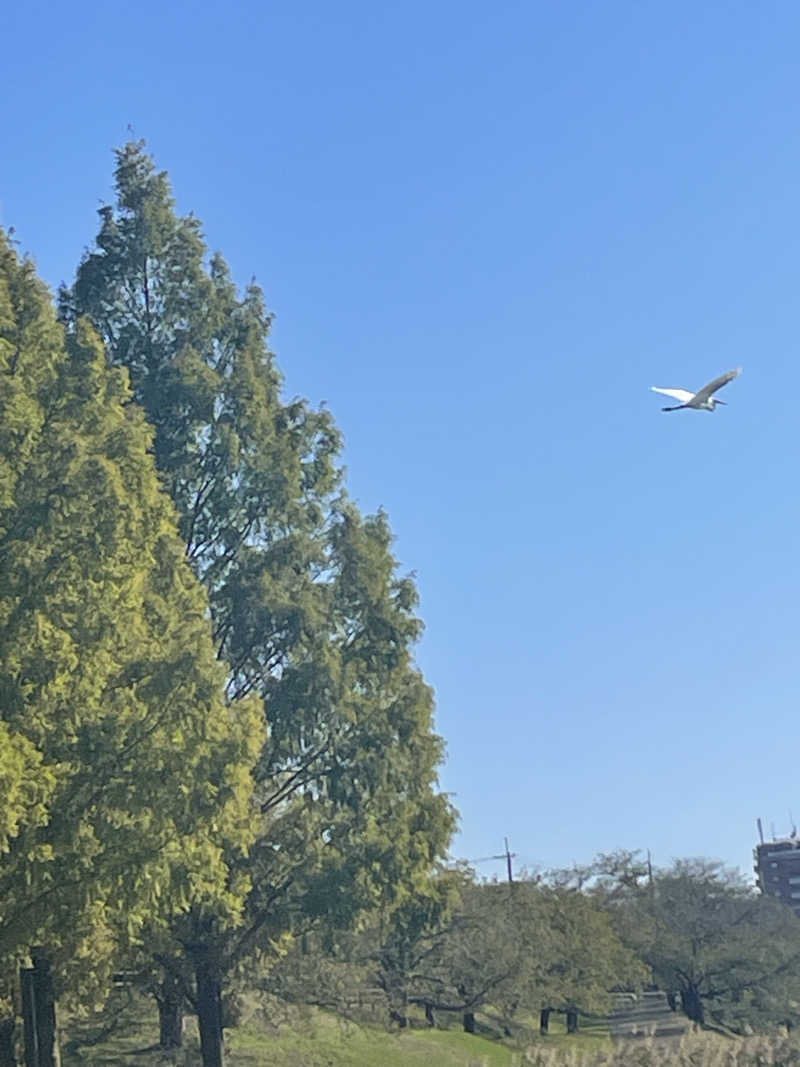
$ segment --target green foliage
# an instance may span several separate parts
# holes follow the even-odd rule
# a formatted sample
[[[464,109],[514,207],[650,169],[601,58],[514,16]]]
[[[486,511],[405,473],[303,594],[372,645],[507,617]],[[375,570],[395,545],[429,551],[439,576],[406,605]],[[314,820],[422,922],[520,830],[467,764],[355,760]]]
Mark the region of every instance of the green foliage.
[[[650,978],[649,969],[618,937],[607,913],[587,894],[560,889],[544,888],[540,890],[545,910],[543,920],[553,940],[555,951],[535,979],[540,1006],[577,1007],[584,1012],[605,1013],[611,1008],[610,991],[615,988],[638,989]]]
[[[262,988],[288,1001],[325,1007],[348,1016],[389,1019],[406,1027],[415,1006],[441,1019],[441,1013],[498,1012],[508,1033],[527,1029],[521,1019],[537,1019],[541,1008],[605,1014],[611,1006],[610,990],[619,985],[639,986],[650,973],[616,937],[607,913],[587,895],[530,882],[474,884],[467,870],[445,870],[381,918],[373,917],[356,933],[304,940],[302,948],[293,950],[267,975]]]
[[[616,900],[610,912],[622,937],[653,970],[654,978],[664,989],[678,991],[688,1017],[702,1024],[708,1018],[739,1029],[758,1028],[797,1019],[800,1002],[800,921],[781,902],[762,896],[719,863],[703,860],[680,860],[667,870],[656,871],[651,884],[640,884]]]
[[[636,986],[647,978],[647,970],[617,938],[606,913],[585,894],[526,882],[510,884],[496,883],[467,886],[462,892],[462,904],[441,936],[436,938],[413,979],[412,1001],[469,1011],[489,1002],[499,1008],[508,1026],[518,1014],[538,1012],[541,1008],[576,1008],[585,1012],[606,1012],[610,1005],[609,990],[620,984]]]
[[[107,369],[102,346],[88,323],[78,321],[67,344],[45,288],[0,234],[0,771],[4,800],[0,824],[0,957],[7,974],[32,943],[44,943],[72,987],[100,982],[120,945],[135,941],[142,926],[194,901],[226,912],[240,907],[221,856],[223,839],[245,849],[252,835],[250,771],[260,745],[260,720],[251,704],[227,709],[222,700],[224,677],[215,659],[203,593],[184,560],[171,506],[162,494],[148,450],[152,436],[139,409],[131,404],[125,371]]]
[[[520,896],[526,887],[494,883],[485,885],[469,884],[461,892],[461,904],[448,926],[445,936],[437,939],[432,951],[421,967],[415,981],[415,998],[431,1003],[438,1008],[473,1012],[498,995],[503,988],[516,990],[527,960],[532,933],[525,925],[532,917],[531,913]]]
[[[421,886],[417,892],[407,897],[376,930],[378,947],[371,952],[375,967],[377,984],[384,994],[390,1015],[402,1019],[407,1017],[409,1004],[416,995],[417,1003],[424,992],[422,975],[427,968],[426,963],[434,954],[444,938],[451,932],[451,925],[462,906],[464,894],[469,892],[471,887],[467,872],[463,870],[444,870]]]
[[[454,813],[435,785],[443,746],[432,730],[433,695],[412,662],[413,645],[420,631],[413,581],[398,576],[385,515],[364,518],[342,492],[338,432],[328,413],[280,396],[281,380],[269,348],[270,316],[254,283],[240,297],[219,254],[207,261],[198,220],[176,216],[167,176],[157,172],[140,142],[117,152],[117,204],[102,209],[96,248],[82,260],[73,289],[60,293],[61,314],[72,330],[85,313],[102,335],[111,363],[127,368],[135,397],[154,429],[154,452],[161,479],[175,503],[187,558],[207,591],[217,656],[227,670],[226,693],[231,706],[253,694],[261,700],[269,730],[258,764],[256,794],[263,818],[250,854],[228,856],[232,871],[251,886],[243,927],[235,933],[205,921],[179,933],[183,941],[215,941],[219,965],[231,969],[253,952],[272,953],[287,931],[318,921],[348,925],[367,907],[398,903],[429,873],[452,833]]]

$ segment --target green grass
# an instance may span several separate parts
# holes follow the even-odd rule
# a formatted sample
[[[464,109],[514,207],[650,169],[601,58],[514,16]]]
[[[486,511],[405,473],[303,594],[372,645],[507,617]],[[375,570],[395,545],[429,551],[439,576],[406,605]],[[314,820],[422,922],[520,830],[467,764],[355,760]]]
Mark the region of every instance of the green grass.
[[[232,1067],[273,1064],[277,1067],[403,1067],[417,1065],[429,1067],[514,1067],[522,1061],[508,1047],[480,1036],[450,1031],[410,1031],[402,1034],[390,1033],[376,1029],[341,1023],[335,1019],[318,1017],[310,1031],[282,1033],[268,1039],[263,1033],[243,1031],[231,1032],[230,1039]]]
[[[598,1025],[582,1034],[567,1037],[559,1020],[552,1020],[550,1038],[526,1037],[516,1043],[485,1036],[464,1034],[455,1018],[442,1020],[450,1026],[447,1030],[413,1029],[400,1033],[353,1023],[314,1009],[299,1010],[260,1005],[251,1008],[246,1023],[226,1033],[227,1067],[428,1067],[526,1067],[533,1045],[541,1052],[566,1048],[576,1051],[610,1049],[607,1030]],[[143,997],[120,993],[103,1016],[83,1021],[65,1019],[62,1023],[62,1067],[155,1067],[171,1063],[181,1067],[196,1067],[201,1063],[194,1019],[187,1019],[184,1049],[170,1060],[153,1049],[157,1039],[157,1019],[153,1004]],[[116,1028],[95,1044],[83,1043],[96,1036],[113,1019]],[[493,1019],[478,1015],[478,1023],[488,1030],[493,1024]],[[80,1038],[81,1044],[70,1049],[70,1042]]]
[[[781,1035],[734,1039],[711,1033],[689,1033],[681,1041],[630,1040],[612,1043],[601,1021],[585,1028],[582,1034],[566,1036],[561,1018],[551,1019],[551,1036],[541,1040],[531,1028],[515,1047],[495,1039],[467,1034],[455,1027],[445,1030],[413,1029],[398,1035],[376,1027],[357,1025],[313,1009],[291,1009],[276,1002],[259,1002],[253,996],[245,1013],[246,1023],[227,1034],[227,1067],[756,1067],[800,1067],[800,1037]],[[174,1058],[166,1059],[151,1048],[158,1032],[154,1009],[145,998],[119,993],[103,1017],[82,1021],[62,1020],[63,1067],[197,1067],[201,1063],[194,1020],[187,1020],[186,1048]],[[68,1051],[70,1039],[95,1037],[113,1018],[117,1027],[101,1041]],[[496,1017],[478,1015],[479,1026],[496,1026]]]

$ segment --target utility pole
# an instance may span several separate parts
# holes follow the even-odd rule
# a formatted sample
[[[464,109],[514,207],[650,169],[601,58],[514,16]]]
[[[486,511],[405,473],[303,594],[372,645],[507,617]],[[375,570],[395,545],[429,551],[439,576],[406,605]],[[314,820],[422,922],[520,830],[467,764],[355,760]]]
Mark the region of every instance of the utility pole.
[[[505,852],[507,864],[507,871],[509,884],[513,883],[512,864],[512,855],[509,848],[508,838],[504,837],[505,848]]]
[[[472,860],[467,862],[475,864],[498,860],[506,860],[507,873],[507,877],[509,884],[513,883],[513,878],[512,859],[516,858],[516,854],[510,852],[508,838],[504,837],[505,849],[504,853]]]

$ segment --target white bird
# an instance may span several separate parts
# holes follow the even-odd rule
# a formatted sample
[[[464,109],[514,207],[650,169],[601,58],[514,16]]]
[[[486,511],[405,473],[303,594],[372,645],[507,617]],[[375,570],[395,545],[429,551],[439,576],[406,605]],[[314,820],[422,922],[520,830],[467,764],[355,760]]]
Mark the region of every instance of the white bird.
[[[695,393],[682,389],[651,387],[653,391],[667,395],[679,401],[678,405],[662,408],[663,411],[672,411],[689,408],[714,412],[716,405],[726,403],[713,396],[715,392],[734,379],[741,373],[741,368],[727,372],[709,383]]]

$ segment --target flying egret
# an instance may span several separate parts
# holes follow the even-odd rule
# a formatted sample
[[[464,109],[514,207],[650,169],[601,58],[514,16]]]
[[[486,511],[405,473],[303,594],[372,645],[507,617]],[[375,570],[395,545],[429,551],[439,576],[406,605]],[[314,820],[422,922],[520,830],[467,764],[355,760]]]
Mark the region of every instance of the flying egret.
[[[685,408],[691,408],[699,410],[714,411],[716,406],[725,402],[718,399],[713,394],[740,374],[741,368],[727,372],[709,383],[695,393],[682,389],[651,387],[653,391],[667,395],[679,401],[678,405],[662,408],[663,411],[673,411]]]

